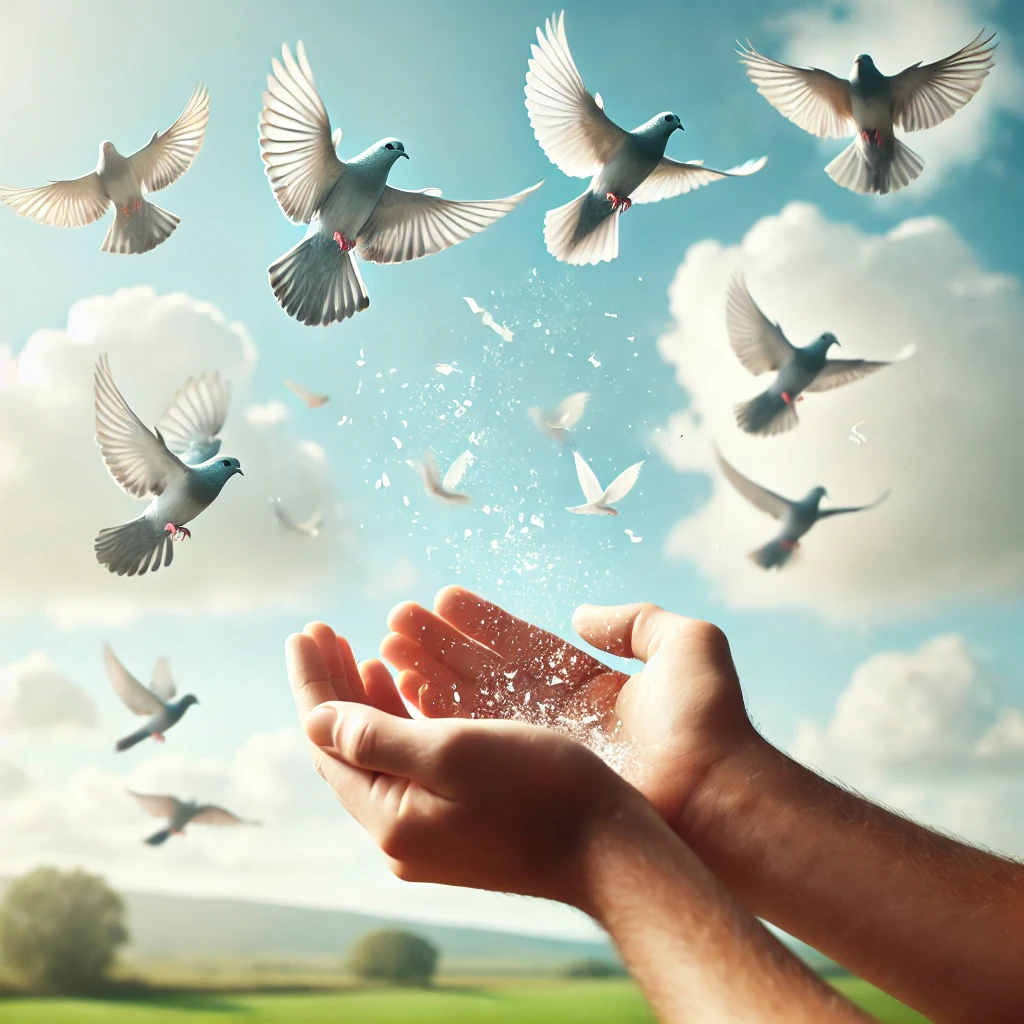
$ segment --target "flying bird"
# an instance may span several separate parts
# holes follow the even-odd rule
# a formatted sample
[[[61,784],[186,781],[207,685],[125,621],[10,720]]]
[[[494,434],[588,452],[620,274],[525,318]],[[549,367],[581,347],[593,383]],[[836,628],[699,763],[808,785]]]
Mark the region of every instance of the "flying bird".
[[[322,510],[318,510],[305,521],[295,521],[285,512],[280,497],[270,499],[274,514],[281,526],[292,532],[315,538],[319,536],[321,526],[324,518]]]
[[[725,477],[740,494],[756,507],[781,522],[781,530],[776,538],[750,554],[750,558],[763,569],[780,568],[788,561],[799,544],[800,539],[819,521],[829,517],[868,510],[878,505],[888,497],[888,490],[873,503],[862,506],[819,509],[820,502],[827,494],[825,488],[818,486],[809,491],[805,497],[797,501],[785,498],[751,481],[736,470],[716,449],[716,458]]]
[[[546,20],[543,32],[537,29],[538,43],[533,45],[525,89],[527,110],[536,138],[551,162],[567,175],[592,179],[586,191],[575,200],[546,214],[544,235],[548,250],[556,259],[572,264],[596,264],[618,256],[618,217],[634,203],[651,203],[680,195],[718,179],[751,175],[765,166],[766,157],[722,172],[705,166],[702,161],[678,162],[663,155],[670,136],[683,127],[678,116],[666,110],[630,132],[618,127],[605,113],[602,98],[587,91],[571,55],[564,31],[564,12]]]
[[[455,490],[462,480],[466,471],[475,461],[475,456],[468,450],[461,453],[452,463],[442,479],[436,458],[432,451],[427,450],[423,463],[419,464],[412,460],[406,460],[407,464],[421,475],[426,491],[435,497],[450,503],[467,504],[472,500],[469,495]]]
[[[636,483],[643,462],[633,464],[617,476],[607,488],[603,488],[589,465],[578,452],[573,451],[578,478],[587,503],[573,507],[567,507],[568,511],[578,514],[605,515],[618,516],[618,511],[611,506],[626,496]]]
[[[151,736],[158,742],[164,742],[166,732],[182,718],[190,706],[199,702],[195,695],[189,694],[175,701],[176,689],[167,660],[161,657],[155,664],[150,685],[146,686],[133,676],[116,657],[108,642],[103,649],[107,673],[115,692],[127,708],[135,714],[149,716],[146,724],[135,732],[117,742],[115,749],[120,752],[128,749]]]
[[[778,324],[769,320],[753,300],[741,275],[735,274],[728,285],[726,319],[730,345],[744,367],[754,375],[777,371],[776,376],[769,388],[754,398],[734,406],[737,424],[748,433],[768,436],[786,432],[798,424],[795,404],[804,392],[819,392],[833,389],[856,381],[879,369],[910,357],[914,351],[913,345],[907,345],[892,361],[874,361],[858,359],[828,359],[828,350],[840,341],[829,331],[805,347],[796,347],[789,342]]]
[[[316,87],[301,41],[294,59],[286,44],[282,49],[282,62],[274,58],[260,118],[260,149],[272,190],[283,212],[292,222],[309,225],[304,239],[269,267],[270,283],[280,304],[289,314],[307,325],[337,323],[368,307],[370,301],[354,255],[376,263],[398,263],[433,254],[474,236],[512,210],[541,183],[507,198],[481,201],[444,200],[436,187],[409,192],[386,184],[389,173],[397,159],[408,156],[402,141],[387,137],[345,162],[335,153],[342,136],[341,128],[333,132],[325,107]]]
[[[589,392],[579,392],[570,395],[564,399],[552,410],[546,411],[534,406],[529,411],[530,418],[538,429],[546,433],[554,440],[560,443],[566,443],[571,429],[579,422],[583,415],[590,396]]]
[[[292,393],[310,408],[316,408],[326,404],[329,400],[329,396],[325,394],[318,394],[310,391],[295,382],[285,379],[284,383]]]
[[[783,115],[810,134],[825,138],[843,138],[855,134],[855,140],[824,168],[838,185],[860,194],[884,194],[901,189],[920,176],[925,161],[893,135],[895,127],[910,133],[931,128],[950,118],[977,93],[994,63],[994,33],[985,38],[984,29],[973,41],[950,56],[928,65],[917,63],[890,77],[880,72],[868,54],[857,55],[848,81],[814,67],[794,67],[771,59],[757,52],[749,43],[737,51],[758,91]]]
[[[181,222],[178,216],[148,201],[144,196],[168,187],[190,168],[203,143],[209,115],[209,95],[203,86],[197,86],[180,116],[165,132],[155,132],[147,145],[126,158],[108,140],[101,143],[96,171],[76,179],[55,181],[43,186],[31,188],[0,186],[0,200],[21,215],[47,225],[67,228],[84,226],[100,219],[112,203],[115,208],[114,219],[101,246],[102,251],[126,254],[145,253],[166,240]]]
[[[221,826],[258,825],[258,822],[246,820],[219,806],[188,801],[182,801],[175,797],[167,795],[143,794],[128,790],[130,794],[136,799],[143,809],[155,817],[167,819],[168,825],[144,840],[147,845],[156,846],[163,844],[170,836],[183,834],[185,827],[190,823]]]
[[[514,336],[512,331],[507,326],[498,323],[490,312],[477,304],[473,298],[464,296],[472,314],[479,316],[482,324],[490,328],[501,337],[503,341],[511,342]]]
[[[221,443],[219,437],[227,412],[230,388],[216,374],[189,379],[173,400],[152,433],[134,414],[114,383],[106,354],[99,357],[95,372],[96,439],[108,471],[126,493],[137,498],[153,497],[141,516],[122,525],[101,530],[95,540],[96,557],[112,574],[134,576],[172,564],[173,543],[192,536],[185,524],[194,519],[213,502],[232,475],[243,475],[237,458],[218,457]]]

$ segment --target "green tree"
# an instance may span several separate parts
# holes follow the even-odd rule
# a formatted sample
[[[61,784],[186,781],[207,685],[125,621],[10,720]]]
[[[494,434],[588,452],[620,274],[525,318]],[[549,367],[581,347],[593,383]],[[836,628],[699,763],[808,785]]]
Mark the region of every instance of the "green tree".
[[[436,970],[439,954],[437,948],[428,941],[417,935],[403,930],[381,930],[364,934],[352,947],[349,956],[351,970],[359,979],[389,982],[393,984],[426,986],[430,984]]]
[[[53,867],[41,867],[12,882],[0,904],[0,958],[36,989],[54,992],[81,992],[96,988],[112,965],[119,946],[128,941],[123,900],[101,877],[78,871],[63,872]]]
[[[565,966],[563,973],[565,977],[574,978],[606,978],[623,976],[625,972],[621,965],[609,960],[593,958],[571,962]]]

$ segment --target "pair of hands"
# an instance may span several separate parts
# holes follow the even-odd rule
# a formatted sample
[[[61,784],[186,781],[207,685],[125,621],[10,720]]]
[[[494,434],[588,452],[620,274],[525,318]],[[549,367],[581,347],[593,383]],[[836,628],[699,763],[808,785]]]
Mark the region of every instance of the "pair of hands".
[[[315,751],[316,766],[341,801],[378,842],[398,877],[548,897],[588,909],[587,861],[601,837],[657,827],[655,810],[685,838],[698,793],[711,785],[721,766],[763,742],[750,724],[726,640],[718,628],[644,604],[602,608],[584,605],[574,614],[573,627],[591,645],[610,654],[640,659],[645,666],[632,676],[614,670],[582,650],[459,587],[440,591],[433,612],[409,602],[392,611],[380,652],[398,670],[395,679],[378,659],[356,664],[349,643],[322,622],[287,640],[289,673],[299,713]],[[621,760],[630,785],[595,754],[566,733]],[[398,692],[427,717],[411,720]]]

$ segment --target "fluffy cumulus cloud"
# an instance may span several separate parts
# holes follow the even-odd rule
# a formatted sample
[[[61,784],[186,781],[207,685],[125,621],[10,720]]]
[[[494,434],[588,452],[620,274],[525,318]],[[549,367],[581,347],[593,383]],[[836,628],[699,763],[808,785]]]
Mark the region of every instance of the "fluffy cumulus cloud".
[[[834,620],[871,620],[895,613],[915,612],[950,598],[1018,594],[1024,585],[1024,548],[1019,544],[1024,452],[1018,441],[1024,424],[1018,384],[1024,377],[1024,306],[1018,280],[984,270],[972,249],[947,222],[933,217],[907,220],[885,234],[870,234],[850,225],[831,223],[812,205],[792,204],[755,224],[737,247],[706,241],[691,246],[669,289],[674,326],[658,340],[690,402],[656,438],[664,457],[681,471],[710,473],[713,487],[706,504],[671,530],[666,548],[673,557],[689,559],[733,606],[807,608]],[[914,357],[841,389],[809,395],[798,407],[801,424],[788,434],[766,439],[742,434],[734,424],[732,405],[763,390],[771,377],[752,378],[729,348],[724,316],[726,282],[740,268],[756,302],[800,346],[830,329],[843,343],[833,356],[890,359],[909,343],[917,345]],[[876,510],[822,522],[805,538],[794,561],[779,573],[763,573],[745,555],[772,537],[778,525],[741,498],[714,468],[713,440],[740,471],[762,485],[794,499],[820,483],[834,505],[864,504],[891,488],[892,496]]]
[[[322,449],[297,441],[274,403],[254,413],[249,401],[249,383],[257,358],[256,346],[243,325],[228,322],[214,307],[182,295],[159,295],[144,286],[79,301],[70,311],[66,329],[36,331],[15,360],[5,360],[0,379],[0,505],[4,510],[4,528],[0,533],[0,612],[12,613],[42,607],[63,621],[118,621],[144,612],[200,613],[292,604],[331,575],[344,548]],[[125,495],[107,473],[94,443],[93,366],[102,352],[108,352],[116,384],[144,423],[153,424],[188,377],[218,370],[232,385],[232,403],[224,433],[224,452],[239,458],[246,476],[230,481],[215,505],[194,524],[193,538],[178,548],[172,568],[135,579],[113,577],[95,562],[92,547],[97,530],[137,516],[144,506]],[[281,496],[299,508],[323,507],[326,524],[314,544],[278,528],[267,499]]]
[[[857,53],[869,52],[882,72],[891,75],[916,62],[930,63],[945,57],[970,42],[986,24],[990,31],[999,29],[993,17],[995,0],[916,0],[912,3],[895,3],[890,0],[830,0],[825,4],[808,5],[792,11],[774,23],[784,36],[784,49],[779,58],[795,64],[819,66],[845,78]],[[953,168],[983,161],[992,162],[1001,114],[1020,117],[1024,102],[1024,74],[1007,33],[1000,33],[1001,42],[996,54],[996,64],[978,94],[951,120],[931,130],[911,134],[906,141],[926,161],[926,169],[912,189],[897,195],[909,198],[927,196]],[[839,152],[836,143],[822,143],[830,152]]]
[[[0,733],[17,735],[49,733],[70,730],[88,729],[96,724],[96,710],[93,701],[81,688],[58,671],[44,653],[36,652],[24,659],[0,669]],[[0,790],[4,784],[0,778]]]
[[[950,830],[971,840],[1016,855],[1024,854],[1024,710],[1005,692],[1004,683],[955,634],[931,638],[916,650],[878,653],[857,667],[827,721],[800,720],[788,749],[797,758],[926,823]]]
[[[22,794],[29,788],[31,781],[27,773],[14,761],[0,754],[0,802],[9,800]]]

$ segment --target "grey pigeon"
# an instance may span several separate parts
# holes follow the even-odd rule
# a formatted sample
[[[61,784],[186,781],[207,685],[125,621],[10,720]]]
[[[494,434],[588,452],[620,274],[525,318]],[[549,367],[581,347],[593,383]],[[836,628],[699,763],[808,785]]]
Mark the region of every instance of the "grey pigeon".
[[[167,819],[167,826],[145,839],[145,843],[152,846],[162,845],[171,835],[181,835],[189,823],[220,826],[257,825],[258,822],[243,819],[219,806],[188,801],[182,801],[171,795],[144,794],[128,791],[147,812],[156,817]]]
[[[101,143],[96,171],[77,179],[56,181],[36,188],[0,187],[0,200],[19,214],[44,224],[66,228],[83,226],[99,220],[113,203],[116,215],[101,246],[102,251],[125,254],[135,254],[147,252],[166,240],[181,222],[178,216],[148,201],[145,195],[166,188],[188,170],[202,146],[209,116],[209,95],[204,87],[197,86],[183,112],[166,132],[155,132],[147,146],[125,158],[109,140]]]
[[[742,276],[736,273],[730,281],[727,296],[726,321],[731,347],[746,369],[754,375],[777,371],[775,379],[767,390],[734,408],[737,424],[748,433],[769,436],[785,432],[796,426],[799,420],[794,406],[804,391],[819,392],[849,384],[881,368],[903,360],[913,354],[913,345],[906,346],[892,361],[873,361],[858,359],[828,359],[828,350],[840,341],[829,331],[804,348],[795,347],[788,340],[777,323],[770,321],[752,299]]]
[[[763,569],[780,568],[790,559],[800,540],[818,521],[833,516],[867,510],[880,504],[888,495],[888,491],[871,504],[857,507],[843,507],[821,510],[819,505],[822,498],[828,496],[824,487],[814,487],[802,500],[794,501],[783,497],[757,484],[740,474],[716,449],[717,461],[724,475],[738,492],[756,507],[781,522],[782,527],[778,536],[767,544],[751,553],[750,558]]]
[[[665,110],[629,133],[606,116],[602,98],[586,90],[567,45],[563,12],[546,20],[543,32],[538,28],[525,85],[526,105],[535,136],[548,158],[566,175],[592,179],[586,191],[570,203],[546,213],[544,233],[548,251],[559,260],[572,264],[596,264],[614,259],[618,254],[619,216],[635,203],[651,203],[680,195],[718,179],[751,175],[765,166],[766,157],[723,171],[705,167],[702,161],[678,162],[663,155],[670,135],[683,128],[678,115]]]
[[[268,179],[282,211],[292,222],[309,225],[305,239],[269,266],[270,284],[282,308],[306,325],[324,325],[343,320],[368,307],[369,298],[352,250],[364,259],[385,264],[409,261],[438,252],[477,234],[512,210],[541,183],[507,198],[483,201],[444,200],[436,187],[409,192],[386,184],[389,173],[397,159],[408,156],[402,141],[384,138],[350,160],[341,161],[335,153],[343,132],[333,131],[301,42],[294,59],[286,44],[282,50],[282,63],[274,59],[260,118],[260,147]]]
[[[116,657],[108,643],[104,648],[104,656],[107,673],[115,692],[127,708],[135,714],[149,716],[145,725],[133,733],[118,741],[115,748],[119,752],[129,749],[151,736],[158,742],[164,742],[166,732],[182,718],[190,706],[199,702],[195,695],[189,694],[175,701],[176,688],[167,659],[161,658],[155,664],[151,683],[148,688],[132,675]]]
[[[824,168],[837,184],[855,192],[883,194],[901,189],[920,176],[925,161],[894,136],[894,127],[910,132],[932,128],[951,117],[977,93],[993,64],[994,34],[984,38],[984,29],[973,41],[950,56],[928,65],[917,63],[890,77],[881,73],[867,53],[857,56],[848,81],[815,67],[795,67],[769,59],[748,45],[737,50],[759,92],[783,115],[809,133],[823,138],[843,138],[855,133],[855,140]]]
[[[172,563],[173,543],[192,536],[185,526],[209,506],[232,475],[243,475],[237,458],[217,457],[220,447],[219,435],[227,412],[229,389],[217,374],[189,380],[173,400],[153,432],[146,428],[126,403],[114,383],[106,355],[101,355],[95,371],[96,439],[110,475],[134,498],[153,497],[141,516],[125,524],[99,531],[94,544],[97,560],[118,575],[141,575]]]

